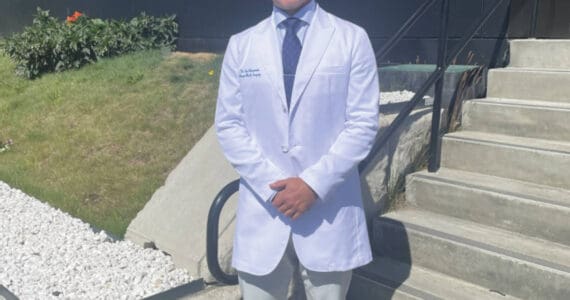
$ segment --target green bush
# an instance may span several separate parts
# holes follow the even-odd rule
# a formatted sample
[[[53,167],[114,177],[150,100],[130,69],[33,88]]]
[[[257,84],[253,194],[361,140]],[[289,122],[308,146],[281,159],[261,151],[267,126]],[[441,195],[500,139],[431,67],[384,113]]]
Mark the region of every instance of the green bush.
[[[16,63],[16,74],[31,79],[47,72],[58,72],[74,68],[78,68],[88,63],[96,61],[100,58],[114,56],[133,51],[164,47],[174,48],[178,27],[174,15],[161,18],[150,16],[143,13],[129,21],[106,20],[91,18],[76,12],[73,16],[68,17],[67,21],[63,22],[49,15],[49,11],[38,8],[32,25],[6,39],[0,46]]]

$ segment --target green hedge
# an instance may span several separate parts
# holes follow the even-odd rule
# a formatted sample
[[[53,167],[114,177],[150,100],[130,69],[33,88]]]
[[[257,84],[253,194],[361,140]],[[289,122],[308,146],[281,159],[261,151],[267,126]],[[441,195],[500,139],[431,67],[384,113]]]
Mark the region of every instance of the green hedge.
[[[178,29],[174,15],[161,18],[150,16],[143,13],[129,21],[106,20],[91,18],[78,12],[62,21],[50,16],[48,11],[38,8],[32,25],[6,39],[0,46],[16,63],[16,74],[31,79],[48,72],[58,72],[74,68],[78,68],[88,63],[96,61],[100,58],[114,56],[133,51],[162,47],[174,48]]]

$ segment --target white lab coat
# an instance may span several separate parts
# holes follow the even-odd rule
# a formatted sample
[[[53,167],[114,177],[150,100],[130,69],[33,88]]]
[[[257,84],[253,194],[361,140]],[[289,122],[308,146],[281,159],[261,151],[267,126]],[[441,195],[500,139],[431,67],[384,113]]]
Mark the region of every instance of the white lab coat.
[[[378,107],[379,91],[376,61],[368,36],[362,28],[334,16],[318,7],[306,34],[291,99],[291,108],[287,109],[282,72],[282,64],[276,28],[271,17],[230,38],[223,63],[215,116],[216,131],[224,154],[240,175],[239,196],[233,249],[232,266],[238,270],[256,275],[265,275],[274,269],[284,253],[290,233],[300,262],[309,270],[324,272],[349,270],[367,264],[372,258],[362,201],[358,164],[369,152],[378,129]],[[269,188],[269,183],[294,176],[302,178],[318,195],[317,202],[297,220],[293,221],[280,213],[270,202],[274,191]]]

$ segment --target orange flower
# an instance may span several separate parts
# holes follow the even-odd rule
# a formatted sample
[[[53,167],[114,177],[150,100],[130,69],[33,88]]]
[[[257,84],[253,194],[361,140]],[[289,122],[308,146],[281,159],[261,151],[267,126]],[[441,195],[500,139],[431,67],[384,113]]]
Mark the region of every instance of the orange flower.
[[[75,11],[72,15],[67,17],[66,21],[68,24],[71,23],[76,22],[78,18],[82,16],[83,14],[78,11]]]

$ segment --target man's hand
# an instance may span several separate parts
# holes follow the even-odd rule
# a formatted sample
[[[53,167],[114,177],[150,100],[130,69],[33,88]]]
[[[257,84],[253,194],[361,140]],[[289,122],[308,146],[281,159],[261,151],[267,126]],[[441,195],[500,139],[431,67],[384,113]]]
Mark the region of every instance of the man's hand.
[[[309,185],[304,182],[300,177],[292,177],[287,179],[279,180],[269,185],[271,189],[279,191],[276,195],[272,203],[278,210],[286,216],[291,218],[294,220],[298,218],[313,205],[317,198],[316,194]]]

